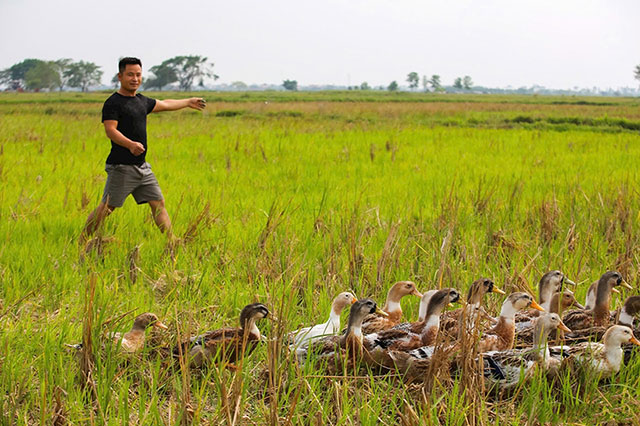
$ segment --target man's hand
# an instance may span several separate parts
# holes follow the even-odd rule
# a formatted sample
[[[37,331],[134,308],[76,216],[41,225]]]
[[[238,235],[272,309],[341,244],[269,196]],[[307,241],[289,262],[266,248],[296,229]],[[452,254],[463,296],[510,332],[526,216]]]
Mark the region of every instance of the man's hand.
[[[188,104],[187,106],[193,109],[199,110],[203,110],[206,106],[206,102],[207,101],[202,98],[189,98],[188,100]]]
[[[145,151],[144,145],[138,142],[132,141],[128,148],[131,153],[135,156],[137,156],[141,154]]]

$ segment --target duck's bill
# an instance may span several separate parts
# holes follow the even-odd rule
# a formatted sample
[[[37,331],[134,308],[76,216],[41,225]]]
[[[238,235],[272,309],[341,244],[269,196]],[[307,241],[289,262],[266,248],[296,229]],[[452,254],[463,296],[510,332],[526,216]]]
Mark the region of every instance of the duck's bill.
[[[611,289],[612,293],[620,294],[620,291],[617,289],[612,287]]]
[[[168,326],[167,326],[160,321],[158,321],[154,323],[153,326],[159,328],[166,330],[168,329]]]
[[[544,312],[545,312],[545,309],[538,304],[535,300],[532,300],[530,307],[537,310]]]
[[[565,277],[564,279],[564,283],[565,283],[572,286],[576,286],[576,283],[573,281]]]
[[[571,332],[571,329],[570,329],[562,322],[561,321],[557,328],[563,331],[567,332]]]
[[[376,308],[376,312],[377,314],[382,316],[385,317],[389,317],[389,314],[385,312],[379,308]]]
[[[492,292],[495,293],[502,294],[500,295],[505,295],[506,293],[502,290],[494,286],[493,287]]]
[[[585,308],[585,307],[576,301],[573,302],[573,306],[574,306],[579,309],[584,310]]]
[[[621,285],[627,289],[632,290],[633,290],[633,288],[629,283],[624,280],[621,283]]]
[[[449,302],[448,305],[448,307],[454,307],[453,303],[451,302]]]
[[[414,290],[411,294],[421,298],[423,297],[423,294],[421,293],[416,289],[417,290]]]
[[[632,344],[640,346],[640,342],[637,338],[636,339],[633,335],[630,340],[630,343],[634,343]]]
[[[357,302],[358,299],[354,296],[351,301],[351,304],[355,304],[353,303]]]

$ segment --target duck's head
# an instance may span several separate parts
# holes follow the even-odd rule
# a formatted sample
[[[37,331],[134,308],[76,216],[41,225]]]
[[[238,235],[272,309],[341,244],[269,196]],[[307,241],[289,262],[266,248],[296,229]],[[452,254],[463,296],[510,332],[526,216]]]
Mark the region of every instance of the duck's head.
[[[378,308],[376,303],[373,299],[365,298],[356,301],[351,307],[349,315],[349,325],[361,325],[365,317],[370,314],[376,313],[385,317],[389,315]]]
[[[575,283],[567,278],[565,276],[561,271],[557,270],[553,270],[548,272],[543,275],[539,282],[539,294],[541,295],[548,292],[552,294],[561,291],[563,284],[566,283],[570,285],[575,285]]]
[[[504,303],[503,302],[503,307],[511,305],[510,306],[516,311],[522,310],[530,307],[540,311],[546,311],[539,305],[538,305],[532,296],[527,293],[521,292],[515,292],[508,296]]]
[[[603,274],[598,282],[598,293],[603,285],[608,290],[614,293],[621,293],[616,287],[621,286],[631,290],[634,289],[625,281],[620,273],[616,271],[609,271]]]
[[[561,293],[557,293],[560,300],[560,304],[563,309],[570,308],[568,307],[574,306],[580,309],[584,309],[584,306],[577,301],[573,292],[569,290],[565,290]]]
[[[480,278],[472,283],[469,289],[467,297],[467,303],[479,303],[482,298],[485,294],[495,292],[493,293],[505,294],[502,290],[497,287],[491,279],[487,278]]]
[[[423,295],[418,291],[415,283],[411,281],[399,281],[394,284],[390,289],[388,293],[387,300],[394,302],[399,302],[404,296],[409,295],[414,295],[421,298]]]
[[[546,330],[552,331],[550,330],[558,329],[567,332],[572,332],[562,321],[559,315],[555,313],[548,313],[544,314],[538,318],[538,324],[542,326]]]
[[[269,314],[269,310],[264,304],[260,303],[254,303],[248,305],[244,307],[240,314],[240,323],[243,328],[248,324],[253,321],[254,322],[263,318],[267,318]]]
[[[344,308],[355,303],[358,299],[350,292],[342,292],[335,297],[332,303],[332,307],[333,311],[337,313],[341,313]]]
[[[426,315],[428,317],[431,315],[439,315],[445,307],[451,303],[455,303],[459,301],[460,297],[459,293],[456,289],[450,288],[445,288],[434,293],[429,302]]]
[[[603,340],[606,345],[619,346],[624,343],[632,343],[636,345],[640,345],[640,341],[637,340],[633,334],[632,330],[629,327],[620,325],[613,325],[604,333]]]
[[[169,328],[159,320],[155,313],[149,313],[144,313],[139,315],[134,319],[134,323],[133,328],[135,329],[144,330],[150,326],[156,327],[167,330]]]

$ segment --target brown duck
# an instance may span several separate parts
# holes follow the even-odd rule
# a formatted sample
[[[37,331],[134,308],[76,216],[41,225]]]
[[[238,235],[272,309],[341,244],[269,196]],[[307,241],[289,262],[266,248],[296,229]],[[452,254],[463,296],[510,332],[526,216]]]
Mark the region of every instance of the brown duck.
[[[574,333],[586,329],[593,327],[605,327],[609,325],[610,321],[610,312],[609,310],[611,298],[611,293],[615,286],[620,285],[623,280],[621,275],[617,272],[613,271],[609,271],[602,275],[598,282],[595,305],[592,309],[570,311],[564,316],[563,321]]]
[[[174,348],[173,355],[179,357],[187,357],[190,367],[201,367],[206,361],[213,360],[217,362],[224,361],[228,363],[233,363],[252,352],[262,337],[256,324],[258,320],[265,318],[269,315],[269,311],[263,303],[253,303],[244,307],[240,315],[240,327],[236,328],[227,327],[215,330],[193,337]]]
[[[386,302],[382,309],[387,315],[386,317],[379,314],[372,314],[367,316],[362,323],[362,330],[363,334],[368,334],[373,333],[391,328],[399,323],[402,318],[402,310],[400,302],[403,297],[407,295],[413,295],[422,298],[423,295],[418,291],[414,282],[410,281],[398,281],[388,291]]]

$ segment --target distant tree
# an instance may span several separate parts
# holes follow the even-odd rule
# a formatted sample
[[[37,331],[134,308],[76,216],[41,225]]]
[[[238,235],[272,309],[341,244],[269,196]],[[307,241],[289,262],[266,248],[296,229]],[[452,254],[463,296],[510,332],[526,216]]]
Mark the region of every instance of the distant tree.
[[[371,88],[367,82],[362,82],[360,86],[360,90],[371,90]]]
[[[441,80],[439,75],[432,75],[431,80],[430,78],[429,83],[435,91],[440,92],[438,91],[443,91],[442,85],[441,84]]]
[[[111,84],[113,84],[115,90],[119,88],[119,77],[118,79],[119,73],[115,73],[111,80]],[[145,87],[147,87],[146,84]]]
[[[60,80],[59,86],[59,90],[62,91],[64,87],[68,84],[69,77],[65,77],[65,73],[69,68],[73,60],[69,58],[65,58],[63,59],[59,59],[52,62],[52,64],[58,75]]]
[[[98,65],[92,62],[78,61],[70,64],[66,72],[65,70],[64,76],[68,78],[68,86],[79,88],[84,92],[86,92],[90,86],[99,84],[103,73]]]
[[[411,89],[415,89],[418,87],[419,83],[419,77],[418,73],[414,72],[410,72],[407,77],[407,80],[406,80],[409,84],[409,88]]]
[[[43,61],[38,59],[26,59],[21,62],[14,65],[0,72],[0,84],[6,84],[10,89],[15,90],[25,87],[25,76],[28,71]]]
[[[207,57],[195,55],[189,56],[177,56],[163,62],[156,71],[160,72],[163,78],[170,80],[175,77],[178,83],[180,90],[189,91],[197,80],[199,86],[204,86],[204,79],[209,78],[216,80],[220,77],[213,72],[214,63],[209,63]],[[155,71],[152,72],[158,76]]]
[[[248,86],[247,85],[247,84],[241,81],[235,81],[231,83],[231,87],[232,87],[237,90],[246,90]]]
[[[56,70],[54,62],[50,61],[45,62],[41,61],[32,68],[27,71],[25,75],[25,87],[30,90],[38,91],[44,89],[52,90],[60,86],[60,77]]]
[[[454,82],[453,87],[457,89],[463,89],[463,87],[462,78],[458,77],[459,78],[456,78]]]
[[[398,83],[394,80],[388,85],[387,90],[390,91],[397,91],[398,89]]]
[[[288,80],[284,80],[282,85],[286,90],[293,91],[297,91],[297,84],[298,84],[296,80],[290,80],[286,79]]]
[[[429,81],[426,75],[423,75],[422,80],[422,86],[424,91],[427,92],[428,90]]]
[[[464,89],[469,90],[472,88],[473,84],[473,82],[470,76],[466,75],[468,76],[464,76],[462,84],[463,84],[464,88]]]
[[[640,81],[640,65],[637,65],[634,72],[634,78]]]
[[[144,82],[144,88],[149,89],[156,88],[160,91],[164,87],[179,80],[174,64],[170,62],[172,60],[166,60],[162,64],[151,67],[149,71],[153,74],[152,76],[147,78]]]

